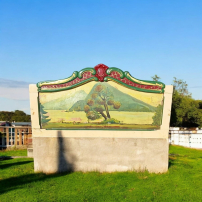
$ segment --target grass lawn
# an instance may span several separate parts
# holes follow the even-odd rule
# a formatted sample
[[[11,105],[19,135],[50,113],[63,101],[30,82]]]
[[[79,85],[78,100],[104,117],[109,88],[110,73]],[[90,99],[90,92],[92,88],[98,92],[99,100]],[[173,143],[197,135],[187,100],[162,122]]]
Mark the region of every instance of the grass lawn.
[[[3,150],[0,150],[0,156],[27,156],[27,149],[21,150],[16,150],[18,149],[14,150],[7,151]]]
[[[0,161],[0,202],[9,201],[33,201],[68,201],[72,202],[89,201],[110,201],[128,201],[132,202],[137,201],[188,201],[202,201],[202,151],[175,146],[170,146],[170,164],[169,171],[164,174],[150,174],[146,172],[139,173],[133,172],[100,173],[96,172],[83,173],[79,172],[52,175],[48,175],[33,172],[33,159],[18,159],[4,160]]]

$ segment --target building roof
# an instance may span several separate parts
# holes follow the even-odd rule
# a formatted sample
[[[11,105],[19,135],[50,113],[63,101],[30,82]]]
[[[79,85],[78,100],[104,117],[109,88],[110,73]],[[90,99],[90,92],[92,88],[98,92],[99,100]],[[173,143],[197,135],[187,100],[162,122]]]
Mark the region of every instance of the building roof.
[[[10,122],[4,121],[5,122],[0,122],[0,126],[11,126],[11,123]]]
[[[12,126],[31,126],[31,122],[12,122]]]

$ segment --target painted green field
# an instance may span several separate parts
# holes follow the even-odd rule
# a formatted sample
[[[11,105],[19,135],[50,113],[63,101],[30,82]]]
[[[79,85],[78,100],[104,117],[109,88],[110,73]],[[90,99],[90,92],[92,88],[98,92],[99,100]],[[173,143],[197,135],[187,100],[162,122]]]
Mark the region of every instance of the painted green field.
[[[51,175],[47,175],[40,173],[34,173],[33,166],[34,166],[33,159],[12,159],[0,161],[0,202],[44,202],[48,201],[75,202],[123,202],[121,201],[130,202],[138,201],[143,202],[147,201],[168,202],[179,202],[183,201],[188,202],[197,202],[202,201],[202,170],[202,151],[193,149],[185,148],[177,146],[170,146],[170,163],[168,172],[161,174],[157,174],[145,172],[121,172],[107,173],[89,172],[85,173],[79,172],[67,173]]]
[[[153,120],[152,117],[154,116],[154,112],[125,112],[115,111],[111,111],[110,113],[111,117],[116,119],[123,123],[132,124],[152,124]]]
[[[111,118],[114,118],[118,120],[122,123],[129,124],[152,124],[152,118],[154,114],[153,112],[124,112],[114,111],[110,111]],[[50,122],[55,122],[59,123],[66,122],[77,122],[88,123],[88,119],[87,118],[85,112],[80,111],[80,112],[75,111],[73,112],[65,112],[65,110],[46,110],[48,113],[51,120]],[[100,122],[104,120],[104,118],[100,118],[102,119],[94,120],[95,121],[90,120],[91,123]]]
[[[43,128],[46,129],[63,129],[61,128],[68,129],[101,129],[124,130],[128,129],[131,130],[153,130],[158,129],[161,127],[147,124],[139,124],[135,125],[131,124],[107,124],[89,123],[54,123],[50,122],[50,123],[45,124]]]

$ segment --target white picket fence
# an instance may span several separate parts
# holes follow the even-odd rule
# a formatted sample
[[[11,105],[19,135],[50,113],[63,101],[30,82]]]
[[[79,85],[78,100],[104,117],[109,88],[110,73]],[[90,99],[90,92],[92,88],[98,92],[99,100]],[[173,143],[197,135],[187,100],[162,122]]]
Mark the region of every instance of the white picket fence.
[[[170,127],[169,134],[169,142],[170,144],[179,145],[187,147],[196,148],[202,148],[202,129],[196,128],[192,129],[184,128]]]

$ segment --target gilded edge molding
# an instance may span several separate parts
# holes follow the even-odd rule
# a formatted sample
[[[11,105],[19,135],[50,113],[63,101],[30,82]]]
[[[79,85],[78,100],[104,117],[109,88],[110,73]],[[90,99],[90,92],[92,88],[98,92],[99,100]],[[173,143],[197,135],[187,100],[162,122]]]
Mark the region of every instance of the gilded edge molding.
[[[78,72],[77,71],[73,72],[73,74],[69,77],[64,79],[56,80],[52,80],[51,82],[51,80],[39,82],[37,84],[38,89],[39,88],[45,85],[53,85],[66,83],[73,80],[78,77]]]
[[[140,80],[133,77],[132,77],[128,71],[123,72],[121,69],[114,67],[108,68],[106,65],[100,64],[100,68],[99,65],[95,66],[98,68],[85,68],[78,72],[78,71],[73,72],[73,73],[70,77],[63,79],[51,81],[45,81],[39,82],[37,83],[38,91],[39,92],[54,92],[72,89],[85,84],[92,81],[99,81],[99,80],[96,75],[101,74],[102,74],[102,71],[99,72],[99,68],[102,70],[103,66],[105,66],[105,75],[103,81],[105,82],[110,81],[110,80],[120,84],[121,85],[128,88],[139,91],[151,93],[162,93],[164,92],[165,84],[161,82],[155,81]],[[41,88],[44,86],[48,86],[65,84],[74,80],[78,78],[80,80],[76,83],[66,87],[60,88]],[[127,84],[121,81],[121,80],[125,78],[134,83],[145,86],[145,88],[143,87],[135,87]],[[112,72],[116,72],[119,73],[120,79],[120,80],[112,77],[110,76]],[[85,79],[83,79],[84,72],[85,73],[89,72],[93,75],[89,78]]]

